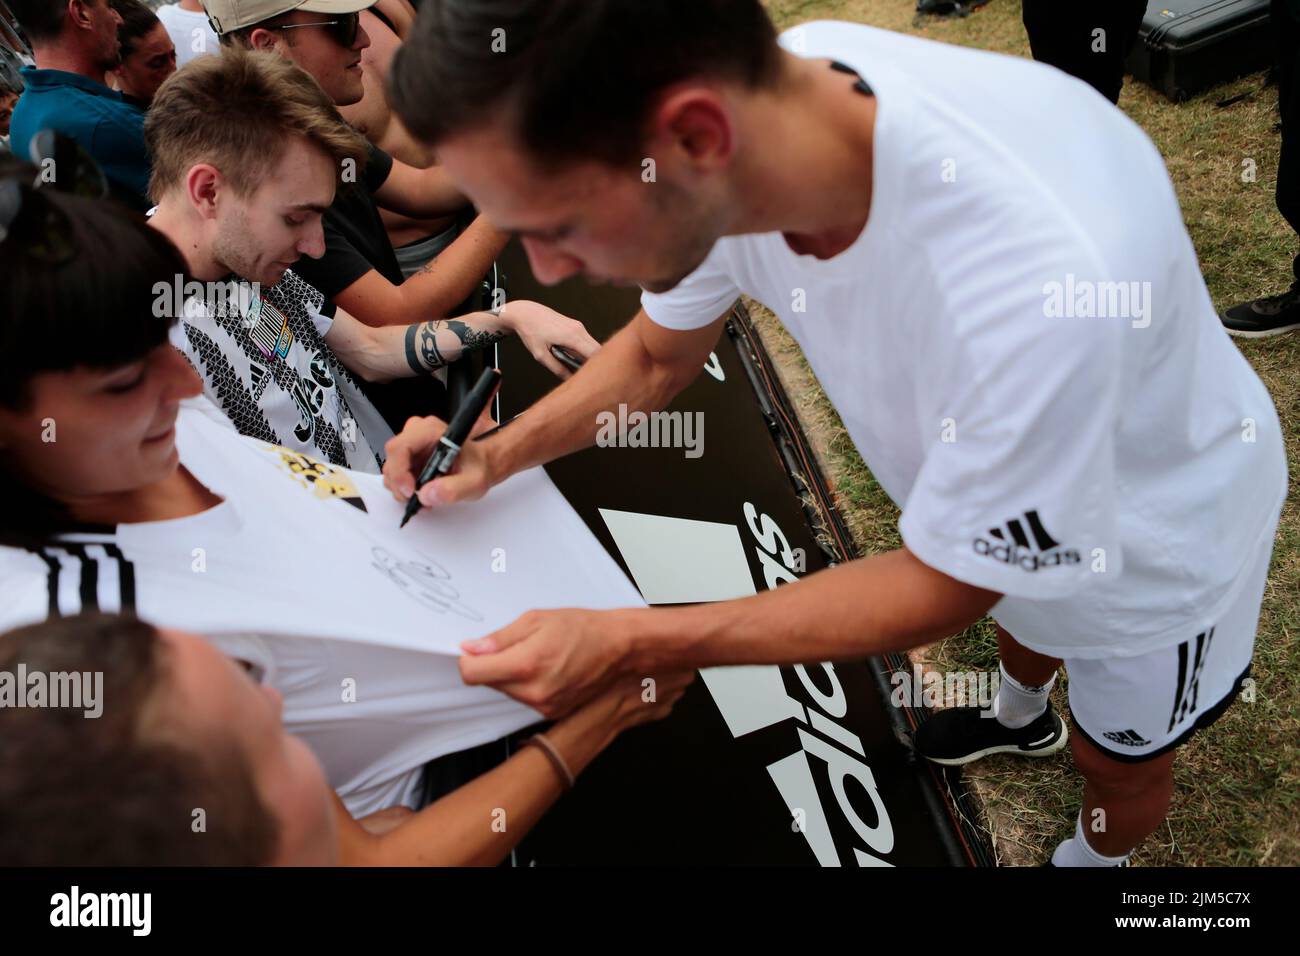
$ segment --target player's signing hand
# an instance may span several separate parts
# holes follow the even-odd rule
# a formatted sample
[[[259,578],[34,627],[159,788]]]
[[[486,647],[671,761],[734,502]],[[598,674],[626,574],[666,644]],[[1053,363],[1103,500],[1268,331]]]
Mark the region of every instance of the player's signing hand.
[[[414,491],[417,477],[446,428],[446,423],[434,416],[408,419],[402,430],[385,444],[386,459],[383,469],[384,484],[397,501],[405,503]],[[498,479],[493,477],[485,444],[469,441],[461,449],[450,473],[426,484],[418,493],[424,507],[480,499]],[[495,423],[485,412],[471,431],[471,436],[476,436],[493,427]]]
[[[505,628],[461,646],[466,653],[459,659],[462,676],[467,684],[488,684],[553,719],[563,716],[607,689],[613,682],[632,676],[625,668],[628,644],[622,624],[626,612],[561,609],[528,611]]]

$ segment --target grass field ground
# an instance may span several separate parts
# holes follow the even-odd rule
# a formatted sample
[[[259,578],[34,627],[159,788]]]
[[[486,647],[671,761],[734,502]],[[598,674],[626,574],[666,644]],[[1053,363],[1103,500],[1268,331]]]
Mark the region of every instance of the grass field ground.
[[[1295,675],[1300,664],[1300,508],[1292,494],[1281,520],[1255,653],[1255,700],[1239,702],[1213,727],[1182,749],[1176,768],[1177,793],[1165,824],[1134,853],[1135,865],[1300,865],[1300,696]],[[1222,306],[1286,287],[1297,240],[1273,206],[1278,152],[1276,91],[1259,74],[1217,88],[1177,106],[1142,85],[1127,84],[1119,105],[1146,130],[1164,155],[1212,297]],[[1066,753],[1039,762],[996,756],[967,769],[982,808],[985,826],[1001,864],[1036,865],[1073,829],[1083,782]],[[862,553],[898,547],[897,511],[866,468],[793,341],[768,312],[751,304],[751,309],[810,436]],[[1028,57],[1018,0],[995,0],[969,17],[955,20],[916,19],[914,0],[766,0],[779,28],[820,18],[851,20],[954,43]],[[1243,344],[1242,351],[1269,386],[1287,434],[1291,475],[1300,474],[1300,334]],[[990,621],[986,621],[913,657],[942,671],[996,669],[996,646]],[[1246,160],[1253,161],[1255,180],[1242,179]],[[1063,713],[1066,679],[1054,691]]]

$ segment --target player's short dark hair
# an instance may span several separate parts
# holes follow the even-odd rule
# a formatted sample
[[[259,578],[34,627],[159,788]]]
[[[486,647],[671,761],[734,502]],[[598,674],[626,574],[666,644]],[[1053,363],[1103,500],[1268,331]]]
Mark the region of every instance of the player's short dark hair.
[[[656,95],[670,85],[699,75],[732,80],[751,88],[769,87],[779,80],[780,57],[774,28],[760,0],[423,0],[413,31],[396,55],[390,77],[390,101],[412,134],[433,145],[454,133],[473,128],[496,116],[509,116],[521,143],[543,167],[578,159],[591,159],[615,165],[641,161],[645,118]]]
[[[158,729],[167,716],[153,711],[169,679],[169,653],[153,627],[132,617],[95,614],[51,620],[0,635],[0,669],[15,674],[22,663],[28,673],[83,672],[102,673],[101,716],[92,719],[79,709],[52,707],[0,707],[0,864],[26,866],[256,865],[271,862],[277,844],[275,821],[256,793],[247,760],[233,753],[187,745]],[[194,827],[197,809],[203,810],[203,828]]]

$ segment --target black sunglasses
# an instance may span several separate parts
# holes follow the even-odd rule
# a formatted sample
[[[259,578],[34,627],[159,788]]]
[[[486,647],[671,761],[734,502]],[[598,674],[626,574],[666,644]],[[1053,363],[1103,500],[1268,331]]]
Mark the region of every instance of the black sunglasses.
[[[68,136],[46,129],[37,133],[31,142],[30,155],[39,172],[30,182],[23,173],[13,173],[0,180],[0,247],[50,265],[61,265],[74,258],[77,252],[70,222],[61,210],[41,196],[42,187],[49,186],[59,191],[92,199],[101,199],[107,195],[107,183],[100,169],[88,153]]]
[[[351,49],[355,43],[359,30],[360,19],[358,11],[344,15],[340,19],[276,26],[271,29],[284,30],[306,27],[320,27],[327,28],[331,36],[346,49]]]

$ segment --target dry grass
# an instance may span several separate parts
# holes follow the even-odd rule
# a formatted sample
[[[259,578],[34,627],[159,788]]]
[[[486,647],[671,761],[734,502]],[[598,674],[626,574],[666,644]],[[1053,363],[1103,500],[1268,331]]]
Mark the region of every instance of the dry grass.
[[[1282,517],[1255,653],[1256,701],[1238,703],[1212,728],[1180,750],[1175,801],[1165,824],[1139,847],[1133,861],[1140,865],[1300,865],[1300,698],[1294,677],[1300,664],[1300,512],[1292,495]],[[1145,86],[1127,84],[1120,106],[1148,132],[1165,157],[1212,296],[1222,305],[1285,288],[1297,240],[1273,207],[1277,162],[1276,93],[1258,74],[1218,88],[1176,107]],[[981,800],[991,840],[1002,864],[1037,864],[1073,827],[1083,783],[1066,753],[1040,762],[996,757],[969,768],[968,776]],[[751,309],[860,548],[864,554],[898,547],[897,511],[866,468],[797,348],[769,312],[751,303]],[[767,0],[779,27],[819,18],[852,20],[956,43],[1028,57],[1018,1],[997,0],[963,20],[916,20],[913,0]],[[1270,388],[1287,434],[1291,474],[1300,473],[1300,334],[1245,345],[1242,350]],[[913,656],[944,671],[996,668],[996,643],[987,620],[959,636]],[[1256,181],[1242,182],[1243,160],[1254,160]],[[1221,107],[1218,102],[1246,93],[1244,100]],[[1055,692],[1063,706],[1064,679]]]

